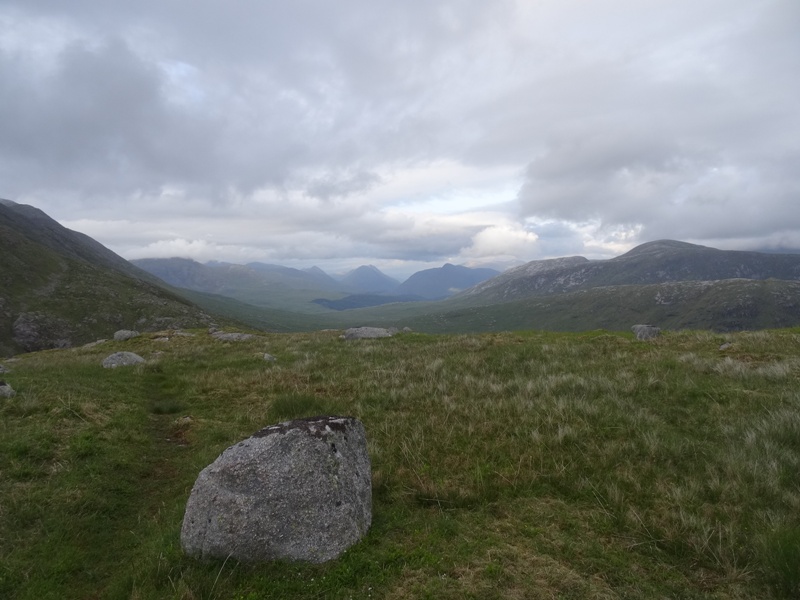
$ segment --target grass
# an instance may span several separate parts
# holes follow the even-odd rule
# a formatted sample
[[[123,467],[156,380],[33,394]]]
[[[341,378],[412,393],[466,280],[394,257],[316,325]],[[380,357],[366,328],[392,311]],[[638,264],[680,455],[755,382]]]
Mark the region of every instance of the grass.
[[[529,332],[468,335],[402,334],[390,339],[345,342],[334,332],[265,335],[248,342],[222,343],[202,333],[158,343],[156,334],[86,349],[49,351],[20,356],[4,377],[19,394],[0,403],[0,598],[394,598],[793,598],[800,587],[800,330],[727,334],[671,332],[650,343],[636,342],[631,335],[601,331],[579,334]],[[248,565],[232,561],[196,562],[180,552],[179,533],[185,503],[197,473],[225,448],[275,421],[323,413],[355,415],[365,423],[373,469],[373,525],[367,537],[337,560],[325,565],[282,564]],[[148,360],[143,366],[102,370],[101,359],[116,350],[133,350]],[[263,360],[264,351],[278,357],[274,363]]]

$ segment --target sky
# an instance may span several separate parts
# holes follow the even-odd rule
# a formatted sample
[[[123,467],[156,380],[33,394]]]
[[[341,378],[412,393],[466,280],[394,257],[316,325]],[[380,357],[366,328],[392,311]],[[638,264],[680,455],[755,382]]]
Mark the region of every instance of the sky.
[[[797,250],[800,245],[800,4],[795,0],[299,0],[288,2],[261,0],[0,0],[0,197],[36,206],[69,228],[86,233],[127,259],[181,256],[201,261],[264,262],[304,268],[316,264],[332,274],[369,263],[398,278],[445,263],[498,267],[560,256],[612,257],[648,240],[675,239],[726,249]]]

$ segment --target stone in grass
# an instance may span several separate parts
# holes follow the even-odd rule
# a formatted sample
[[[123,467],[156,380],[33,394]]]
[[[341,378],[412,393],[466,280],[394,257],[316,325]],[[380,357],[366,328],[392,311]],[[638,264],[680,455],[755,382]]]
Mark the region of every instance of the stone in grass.
[[[268,353],[264,353],[263,358],[265,361],[272,362],[277,361],[277,358],[274,356]]]
[[[345,340],[360,339],[367,339],[392,337],[392,333],[389,329],[374,327],[357,327],[355,328],[350,328],[346,330],[343,336]]]
[[[262,429],[249,438],[227,449],[199,474],[188,500],[181,533],[181,544],[187,554],[201,558],[234,558],[241,561],[289,560],[319,563],[334,559],[365,535],[371,523],[371,470],[364,427],[360,421],[352,417],[320,416],[281,423]]]
[[[635,335],[637,340],[644,341],[656,338],[656,337],[660,336],[661,329],[655,326],[646,324],[638,324],[631,327]]]
[[[127,366],[144,363],[145,359],[135,353],[129,352],[116,352],[105,358],[102,362],[102,366],[105,368],[115,368],[123,366]]]
[[[247,341],[257,337],[253,334],[241,333],[234,333],[222,332],[218,331],[211,334],[215,339],[228,342],[233,341]]]
[[[138,331],[130,330],[119,330],[114,333],[113,339],[116,341],[124,341],[140,336],[140,334]]]
[[[16,393],[11,386],[11,385],[4,381],[0,379],[0,398],[10,398],[15,397]]]
[[[1,363],[0,365],[0,374],[9,372],[9,369],[3,365]]]

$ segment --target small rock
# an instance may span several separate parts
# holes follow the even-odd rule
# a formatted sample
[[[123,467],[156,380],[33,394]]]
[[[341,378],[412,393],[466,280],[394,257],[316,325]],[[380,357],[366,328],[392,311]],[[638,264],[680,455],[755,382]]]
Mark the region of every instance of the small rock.
[[[10,398],[15,397],[16,393],[13,389],[10,384],[9,384],[4,381],[0,380],[0,397],[5,398]]]
[[[82,346],[83,349],[89,349],[103,343],[107,341],[107,339],[100,339],[93,342],[90,342]]]
[[[642,324],[637,324],[631,328],[635,335],[637,340],[644,341],[656,338],[656,337],[660,336],[660,328],[652,325]]]
[[[193,418],[190,416],[184,416],[176,419],[174,422],[175,425],[181,427],[185,427],[189,425],[193,422]]]
[[[277,358],[274,356],[268,353],[264,353],[264,355],[263,357],[265,361],[271,361],[269,362],[276,361],[277,361]]]
[[[346,330],[343,337],[347,340],[358,339],[369,339],[391,337],[392,333],[388,329],[373,327],[357,327],[355,328],[350,328]]]
[[[124,341],[140,336],[140,332],[133,330],[119,330],[114,333],[113,339],[116,341]]]
[[[733,345],[732,343],[728,342],[726,342],[719,346],[719,350],[722,351],[724,351],[732,347]]]
[[[114,368],[122,366],[128,366],[143,363],[146,361],[140,356],[131,352],[117,352],[110,355],[102,361],[102,366],[105,368]]]
[[[9,372],[10,370],[6,367],[4,365],[0,364],[0,374]]]
[[[154,338],[153,341],[158,342],[169,342],[171,338],[167,337],[156,337],[158,338]]]
[[[215,339],[228,342],[233,341],[246,341],[257,337],[253,334],[241,333],[236,333],[216,332],[211,334]]]
[[[410,333],[414,331],[409,327],[405,326],[407,327],[403,327],[402,331],[405,333]]]
[[[175,333],[175,336],[184,337],[195,337],[194,333],[179,331]]]
[[[243,561],[293,560],[320,563],[336,558],[365,535],[370,526],[372,513],[371,472],[364,428],[360,421],[351,417],[321,416],[281,423],[263,429],[247,439],[227,449],[210,465],[201,471],[190,494],[181,530],[181,545],[187,554],[202,558],[232,558]]]

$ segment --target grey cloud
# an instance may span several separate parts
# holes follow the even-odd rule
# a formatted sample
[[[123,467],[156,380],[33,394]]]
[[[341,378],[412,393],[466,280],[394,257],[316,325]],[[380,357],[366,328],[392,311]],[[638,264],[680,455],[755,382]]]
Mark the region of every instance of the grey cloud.
[[[799,35],[800,9],[796,0],[722,0],[633,3],[626,0],[514,2],[510,0],[381,1],[213,2],[19,0],[0,4],[0,20],[23,33],[0,38],[0,196],[45,199],[81,213],[149,222],[178,214],[201,221],[214,214],[217,228],[230,227],[235,240],[240,216],[262,219],[272,236],[311,231],[328,240],[315,247],[313,235],[275,244],[281,253],[355,253],[420,260],[457,255],[486,224],[434,226],[421,214],[389,215],[381,210],[425,197],[443,197],[441,180],[407,198],[382,194],[395,174],[438,163],[518,172],[523,182],[514,203],[518,224],[531,217],[564,229],[539,229],[538,252],[550,254],[582,244],[621,244],[622,230],[642,236],[749,239],[800,228],[795,207],[800,187]],[[594,242],[575,232],[587,222],[597,223]],[[25,27],[40,34],[31,44],[23,43]],[[252,241],[268,248],[273,241],[266,233]],[[499,195],[494,210],[510,199]],[[51,40],[40,33],[58,30]]]

